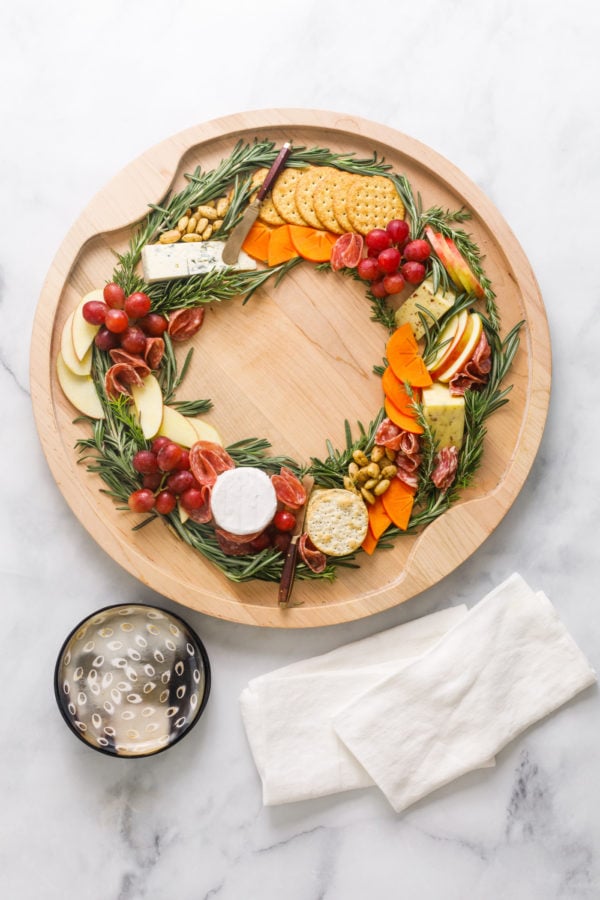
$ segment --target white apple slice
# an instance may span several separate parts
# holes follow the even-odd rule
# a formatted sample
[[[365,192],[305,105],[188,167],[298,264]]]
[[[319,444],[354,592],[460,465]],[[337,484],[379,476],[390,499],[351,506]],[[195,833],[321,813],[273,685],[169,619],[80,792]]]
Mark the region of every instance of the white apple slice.
[[[72,322],[74,313],[71,313],[65,322],[61,335],[61,355],[66,366],[76,375],[81,376],[90,375],[92,364],[92,350],[91,345],[81,361],[76,356],[72,338]]]
[[[467,340],[459,356],[451,363],[447,369],[438,376],[437,380],[443,383],[448,383],[455,374],[458,373],[471,357],[480,339],[483,329],[483,325],[481,317],[476,314],[470,314],[469,319],[470,326]]]
[[[189,419],[190,424],[194,427],[197,435],[197,440],[208,441],[218,444],[219,446],[223,446],[223,441],[219,433],[215,427],[208,423],[193,417]]]
[[[141,386],[132,385],[131,389],[133,401],[144,437],[150,439],[156,436],[159,431],[163,417],[163,399],[160,384],[154,375],[150,374],[144,378]]]
[[[66,397],[80,413],[96,419],[104,418],[104,412],[93,381],[92,377],[88,375],[81,376],[74,374],[70,368],[66,366],[61,353],[58,353],[56,362],[58,381]]]
[[[459,314],[452,317],[444,327],[439,337],[440,348],[432,363],[428,367],[431,377],[435,378],[438,372],[443,371],[445,367],[445,361],[450,359],[468,324],[468,320],[469,314],[467,310],[462,310]]]
[[[84,304],[90,301],[103,301],[103,289],[97,289],[88,293],[83,297],[73,313],[72,326],[72,341],[76,358],[82,361],[90,348],[98,331],[100,326],[89,323],[83,318],[82,309]]]
[[[180,500],[178,502],[178,511],[180,519],[183,525],[190,517],[189,514],[182,505]]]
[[[162,420],[158,432],[159,435],[165,436],[184,447],[189,448],[198,440],[197,434],[195,429],[191,423],[189,418],[184,416],[173,408],[165,405],[163,408]]]

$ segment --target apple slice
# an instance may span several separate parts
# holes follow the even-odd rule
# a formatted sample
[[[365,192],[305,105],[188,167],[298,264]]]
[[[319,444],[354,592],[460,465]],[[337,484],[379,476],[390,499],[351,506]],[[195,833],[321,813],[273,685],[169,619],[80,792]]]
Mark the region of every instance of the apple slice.
[[[219,433],[215,427],[208,423],[196,418],[190,418],[188,421],[195,429],[197,436],[197,440],[209,441],[223,447],[223,441]]]
[[[437,380],[443,383],[448,383],[455,374],[459,372],[472,356],[479,341],[483,330],[483,323],[481,317],[476,314],[469,314],[469,326],[466,331],[466,340],[459,343],[463,344],[461,351],[442,373],[438,376]]]
[[[189,513],[185,509],[179,499],[177,508],[181,523],[184,524],[190,518]]]
[[[463,310],[451,318],[443,328],[438,340],[440,348],[433,361],[428,367],[431,376],[434,380],[440,371],[443,371],[447,364],[446,361],[450,359],[468,324],[469,314],[467,310]]]
[[[163,418],[163,402],[162,393],[159,382],[154,375],[150,374],[144,378],[141,386],[132,385],[131,389],[133,401],[144,437],[149,440],[157,435]]]
[[[485,295],[483,289],[470,267],[458,249],[453,240],[427,226],[424,231],[436,254],[457,286],[462,286],[467,292],[475,294],[479,299]]]
[[[196,429],[191,423],[190,418],[184,416],[175,409],[165,405],[163,408],[162,420],[158,431],[158,435],[165,436],[184,447],[189,448],[198,440]]]
[[[78,411],[89,417],[99,419],[104,418],[104,411],[96,390],[94,382],[90,375],[76,375],[65,363],[61,353],[58,352],[56,364],[58,381],[66,397]]]
[[[81,361],[76,355],[72,338],[72,322],[74,313],[71,313],[65,322],[61,335],[61,355],[66,366],[76,375],[83,376],[91,374],[92,360],[92,350],[91,345]]]
[[[82,361],[90,348],[98,331],[101,326],[89,324],[83,317],[82,310],[84,304],[90,301],[103,301],[103,289],[97,289],[88,293],[83,297],[73,313],[72,324],[72,341],[75,354],[78,360]]]

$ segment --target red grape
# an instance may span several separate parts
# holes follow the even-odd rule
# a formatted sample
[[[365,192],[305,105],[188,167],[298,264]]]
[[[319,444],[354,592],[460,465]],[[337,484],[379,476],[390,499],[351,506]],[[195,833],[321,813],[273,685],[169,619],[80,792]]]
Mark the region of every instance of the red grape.
[[[273,546],[282,553],[286,552],[290,544],[291,540],[291,535],[288,533],[278,532],[273,538]]]
[[[109,307],[115,309],[123,309],[125,302],[125,294],[122,288],[117,284],[112,282],[105,285],[103,292],[104,300]]]
[[[136,354],[142,354],[146,345],[147,338],[142,329],[135,325],[129,325],[122,333],[120,343],[121,347],[129,353]]]
[[[410,230],[408,224],[405,220],[398,219],[394,219],[387,224],[386,228],[392,239],[395,244],[403,244],[409,236]]]
[[[117,348],[119,345],[119,337],[115,334],[111,332],[104,326],[102,326],[94,338],[95,343],[98,348],[103,351],[108,351]]]
[[[172,471],[176,469],[180,461],[183,450],[179,445],[172,442],[169,442],[158,450],[157,457],[158,466],[161,471],[166,472]]]
[[[415,261],[407,261],[399,268],[406,282],[413,284],[420,284],[425,277],[426,271],[425,267],[422,263]]]
[[[119,334],[125,331],[129,324],[128,316],[122,309],[114,308],[109,308],[106,313],[105,320],[105,324],[107,329],[115,334]]]
[[[158,471],[152,473],[146,474],[143,477],[142,481],[143,487],[155,491],[160,487],[163,478],[163,474]]]
[[[367,281],[373,281],[379,276],[379,269],[376,258],[367,256],[359,261],[357,268],[357,272],[360,278]]]
[[[400,272],[395,272],[385,276],[383,279],[383,285],[387,294],[391,295],[400,293],[405,288],[405,280],[403,276]]]
[[[365,242],[368,249],[380,251],[390,247],[392,243],[391,235],[385,230],[380,228],[375,228],[368,233],[365,238]]]
[[[182,455],[179,463],[177,469],[185,470],[189,469],[190,465],[189,451],[183,447],[182,451]]]
[[[166,515],[172,512],[176,505],[176,498],[174,494],[168,490],[164,490],[156,495],[155,506],[156,510],[161,514]]]
[[[182,494],[180,499],[183,507],[185,509],[189,512],[200,508],[204,505],[205,501],[203,493],[199,488],[190,488]]]
[[[89,323],[93,325],[100,325],[104,324],[106,315],[108,308],[106,304],[101,301],[96,301],[92,300],[85,303],[82,308],[82,314],[84,319]]]
[[[292,513],[286,510],[280,510],[275,515],[273,521],[276,528],[281,532],[288,532],[293,529],[296,523],[296,518]]]
[[[193,474],[188,470],[177,470],[167,478],[167,488],[175,494],[179,495],[190,488],[196,486],[196,483]]]
[[[431,250],[429,243],[424,240],[419,239],[408,242],[404,248],[403,255],[405,260],[410,261],[424,262],[429,258]]]
[[[128,499],[128,507],[134,512],[142,513],[151,511],[155,504],[155,499],[151,490],[143,488],[132,493]]]
[[[400,252],[397,248],[391,247],[382,251],[377,258],[378,266],[381,272],[388,274],[396,272],[400,264],[401,258]]]
[[[156,453],[164,446],[165,446],[172,441],[165,436],[160,435],[153,440],[151,445],[151,449]]]
[[[149,474],[158,472],[158,464],[156,454],[151,450],[140,450],[133,456],[132,463],[134,470],[141,474]]]
[[[165,317],[156,313],[150,313],[137,320],[139,321],[137,323],[147,335],[154,337],[161,336],[167,329],[168,323]]]
[[[381,299],[387,296],[387,292],[385,288],[383,279],[381,278],[371,283],[370,290],[374,297]]]
[[[267,531],[265,530],[250,542],[250,547],[253,552],[259,552],[265,549],[271,545],[271,539]]]
[[[151,301],[147,294],[140,292],[134,292],[126,299],[124,308],[129,317],[135,319],[141,318],[149,313],[151,308]]]

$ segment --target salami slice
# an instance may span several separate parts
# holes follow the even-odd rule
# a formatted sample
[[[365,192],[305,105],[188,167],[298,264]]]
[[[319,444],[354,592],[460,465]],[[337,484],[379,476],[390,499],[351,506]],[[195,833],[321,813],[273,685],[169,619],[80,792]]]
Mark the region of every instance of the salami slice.
[[[190,468],[198,484],[212,487],[216,481],[218,475],[227,470],[235,468],[235,463],[226,451],[220,445],[207,441],[198,441],[189,450]]]
[[[327,561],[324,553],[316,548],[307,533],[303,533],[298,540],[298,550],[300,557],[307,566],[316,574],[320,574],[325,570]]]
[[[245,536],[243,541],[238,539],[240,538],[220,528],[215,528],[215,534],[220,548],[225,555],[236,556],[240,556],[249,555],[255,552],[249,540]],[[256,535],[251,537],[253,541]]]
[[[279,502],[291,509],[296,510],[302,507],[306,502],[307,498],[306,491],[302,483],[289,468],[281,467],[279,475],[275,474],[270,477]]]
[[[147,337],[144,353],[144,358],[150,369],[155,370],[159,367],[163,357],[165,349],[165,345],[164,340],[160,337]]]
[[[450,393],[454,396],[464,395],[467,389],[471,389],[477,385],[482,385],[486,383],[491,369],[491,348],[487,339],[485,332],[483,332],[477,346],[471,359],[465,364],[464,368],[453,376],[449,383]]]
[[[205,524],[211,521],[212,517],[211,504],[210,506],[211,489],[207,486],[200,486],[199,489],[202,495],[203,504],[194,509],[185,508],[191,520],[199,524]]]
[[[120,348],[115,348],[109,351],[112,362],[116,364],[123,363],[132,366],[141,377],[143,379],[151,372],[148,364],[141,356],[130,353]]]
[[[432,473],[431,478],[435,486],[440,490],[447,491],[455,479],[458,463],[458,451],[456,446],[449,446],[440,449],[436,455],[434,462],[434,469]]]
[[[202,307],[191,307],[175,311],[169,315],[168,333],[172,341],[178,342],[185,341],[193,337],[199,330],[203,322],[206,310]]]
[[[384,418],[380,424],[375,435],[375,444],[396,451],[400,449],[402,437],[402,429],[389,418]]]
[[[110,367],[106,373],[105,380],[105,389],[107,394],[110,398],[114,399],[121,395],[132,396],[131,385],[141,386],[143,379],[134,366],[128,363],[122,362],[117,363]]]

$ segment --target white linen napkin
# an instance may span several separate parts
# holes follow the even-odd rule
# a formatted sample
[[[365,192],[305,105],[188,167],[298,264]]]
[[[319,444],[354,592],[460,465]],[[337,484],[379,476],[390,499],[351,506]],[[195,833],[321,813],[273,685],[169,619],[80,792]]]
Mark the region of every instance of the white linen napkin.
[[[535,594],[521,577],[515,574],[485,597],[433,649],[406,668],[379,683],[336,715],[333,725],[337,733],[398,812],[438,788],[477,767],[500,750],[527,727],[559,707],[596,680],[595,673],[559,619],[549,600],[541,593]]]
[[[374,782],[334,733],[332,722],[334,716],[366,690],[382,681],[431,649],[447,632],[467,615],[466,605],[443,610],[339,648],[323,655],[295,663],[252,680],[240,697],[241,711],[249,742],[263,785],[263,803],[270,805],[306,799],[370,785]]]

